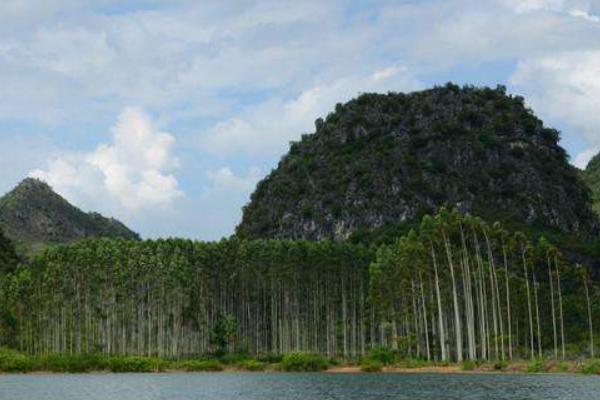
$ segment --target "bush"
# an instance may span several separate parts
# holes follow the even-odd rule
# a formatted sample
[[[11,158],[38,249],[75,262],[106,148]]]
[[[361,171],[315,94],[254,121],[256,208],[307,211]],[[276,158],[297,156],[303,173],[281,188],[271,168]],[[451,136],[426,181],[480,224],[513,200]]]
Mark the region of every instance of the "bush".
[[[384,365],[389,365],[394,363],[396,356],[394,352],[390,349],[386,347],[380,347],[376,347],[371,350],[369,354],[369,359],[376,360],[380,362]]]
[[[245,370],[255,372],[264,371],[266,367],[265,363],[250,359],[251,360],[246,360],[240,363],[239,367]]]
[[[473,371],[477,365],[476,364],[474,361],[469,360],[465,360],[462,364],[462,370],[467,371]]]
[[[34,364],[32,359],[26,355],[12,350],[1,348],[0,351],[0,372],[17,373],[31,372],[34,368]]]
[[[292,353],[283,357],[281,364],[283,370],[291,372],[314,372],[323,371],[328,368],[328,363],[326,359],[316,354],[304,353]]]
[[[600,360],[591,360],[587,362],[581,367],[581,372],[584,374],[596,374],[596,375],[600,374]]]
[[[363,359],[360,364],[360,367],[362,371],[367,372],[378,372],[382,371],[383,365],[380,361],[368,358],[367,359]]]
[[[535,360],[530,361],[527,367],[527,372],[532,373],[541,373],[546,372],[544,361],[540,359],[535,359]]]
[[[95,370],[101,370],[106,369],[108,360],[97,355],[82,355],[72,356],[64,354],[52,354],[47,356],[39,358],[36,363],[36,369],[46,371],[66,373],[80,373],[89,372]]]
[[[241,352],[237,353],[227,354],[217,357],[220,362],[226,365],[234,364],[238,364],[243,362],[251,358],[249,354],[246,352]]]
[[[155,358],[131,356],[127,357],[113,357],[108,360],[108,369],[112,372],[127,372],[138,373],[159,372],[164,370],[166,366],[166,361]]]
[[[189,372],[214,372],[223,371],[224,368],[222,363],[216,360],[189,360],[182,364],[183,369]]]
[[[399,361],[396,365],[397,366],[401,368],[411,369],[416,368],[421,368],[426,367],[431,365],[431,362],[425,360],[419,359],[406,358]]]
[[[509,363],[506,361],[496,361],[493,365],[493,369],[497,371],[501,371],[506,369],[508,367]]]
[[[283,359],[283,355],[279,354],[271,353],[267,353],[261,355],[257,357],[257,361],[272,364],[280,363]]]

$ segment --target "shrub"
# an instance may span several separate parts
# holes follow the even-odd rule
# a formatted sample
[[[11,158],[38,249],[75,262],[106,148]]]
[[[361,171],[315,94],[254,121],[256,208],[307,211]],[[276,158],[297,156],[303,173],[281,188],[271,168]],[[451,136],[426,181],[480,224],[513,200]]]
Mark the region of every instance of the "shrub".
[[[224,368],[222,363],[216,360],[190,360],[183,363],[182,366],[186,371],[191,372],[214,372],[223,371]]]
[[[283,355],[279,354],[271,353],[267,353],[257,357],[257,361],[258,361],[271,364],[279,363],[283,360]]]
[[[316,372],[326,370],[328,367],[328,363],[326,359],[316,354],[306,353],[292,353],[283,357],[281,364],[283,370],[291,372]]]
[[[546,371],[544,361],[540,359],[536,359],[529,362],[529,363],[527,367],[527,372],[532,373],[541,373]]]
[[[264,371],[266,367],[265,363],[250,359],[251,360],[246,360],[239,364],[239,367],[245,370],[254,372],[263,371]]]
[[[390,349],[386,347],[379,346],[372,349],[369,354],[369,359],[376,360],[380,362],[384,365],[389,365],[394,363],[396,356],[394,352]]]
[[[600,374],[600,360],[591,360],[587,362],[581,367],[581,372],[584,374]]]
[[[0,371],[4,372],[13,373],[22,373],[31,371],[35,367],[32,359],[26,355],[12,350],[1,348],[0,351]]]
[[[470,360],[464,360],[462,364],[462,370],[467,371],[472,371],[475,369],[476,365],[476,364],[474,361]]]
[[[126,357],[113,357],[108,360],[108,369],[113,372],[129,372],[136,373],[159,372],[165,369],[166,365],[166,361],[155,358],[131,356]]]
[[[383,365],[380,361],[368,358],[361,360],[360,366],[361,370],[365,372],[378,372],[382,371]]]
[[[232,364],[238,364],[250,359],[250,355],[246,352],[236,352],[238,353],[226,354],[223,355],[217,358],[222,363],[227,365]]]
[[[508,367],[509,363],[506,361],[496,361],[493,365],[493,369],[497,371],[501,371],[506,369]]]
[[[47,356],[39,358],[37,361],[36,369],[54,372],[71,373],[80,373],[98,370],[106,369],[108,360],[97,355],[82,355],[72,356],[64,354],[52,354]]]
[[[420,368],[424,367],[429,366],[432,364],[426,360],[418,359],[407,358],[399,361],[396,365],[401,368],[411,369],[416,368]]]

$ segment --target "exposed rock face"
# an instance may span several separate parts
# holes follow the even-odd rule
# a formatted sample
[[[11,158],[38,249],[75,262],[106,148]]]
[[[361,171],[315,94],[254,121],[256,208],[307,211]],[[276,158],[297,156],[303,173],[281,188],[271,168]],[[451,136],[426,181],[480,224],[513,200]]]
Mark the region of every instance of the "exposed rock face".
[[[86,213],[70,204],[63,198],[53,191],[49,185],[37,179],[28,178],[21,182],[17,187],[0,199],[0,226],[8,237],[17,245],[18,249],[26,253],[31,251],[35,251],[52,244],[65,243],[88,237],[120,237],[128,239],[139,239],[138,235],[120,222],[111,218],[106,218],[96,213]]]
[[[259,183],[243,213],[243,220],[236,230],[239,235],[253,237],[324,239],[345,239],[358,230],[369,230],[413,220],[443,205],[457,207],[464,212],[471,212],[486,218],[511,219],[585,235],[597,232],[598,222],[590,207],[587,190],[581,182],[575,168],[568,163],[566,152],[558,144],[559,135],[556,130],[548,128],[524,106],[522,97],[507,96],[503,87],[497,89],[448,86],[413,93],[365,94],[335,109],[326,119],[316,121],[316,132],[291,145],[289,152],[269,175]]]

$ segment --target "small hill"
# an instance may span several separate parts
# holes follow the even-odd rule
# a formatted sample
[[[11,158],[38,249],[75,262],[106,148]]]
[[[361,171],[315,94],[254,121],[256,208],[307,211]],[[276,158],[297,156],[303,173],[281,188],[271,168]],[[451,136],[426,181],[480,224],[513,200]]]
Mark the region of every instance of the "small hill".
[[[507,95],[504,87],[490,89],[449,85],[412,93],[365,94],[343,105],[339,104],[327,118],[316,120],[316,131],[291,144],[289,152],[269,175],[259,183],[243,213],[237,234],[243,237],[327,239],[342,240],[362,232],[376,230],[417,220],[424,214],[433,212],[441,206],[456,207],[463,212],[470,212],[490,220],[511,221],[589,237],[597,233],[598,221],[591,208],[587,189],[581,181],[575,168],[570,165],[565,150],[558,144],[559,132],[546,126],[525,106],[523,97]]]
[[[11,191],[0,199],[0,227],[15,244],[21,253],[37,252],[49,245],[73,242],[79,239],[90,237],[117,237],[138,240],[139,236],[117,220],[110,218],[106,218],[96,213],[86,213],[69,203],[44,182],[33,178],[27,178]]]
[[[600,154],[598,154],[592,158],[585,169],[581,174],[582,178],[589,188],[591,192],[591,195],[593,204],[593,208],[596,213],[600,216]]]

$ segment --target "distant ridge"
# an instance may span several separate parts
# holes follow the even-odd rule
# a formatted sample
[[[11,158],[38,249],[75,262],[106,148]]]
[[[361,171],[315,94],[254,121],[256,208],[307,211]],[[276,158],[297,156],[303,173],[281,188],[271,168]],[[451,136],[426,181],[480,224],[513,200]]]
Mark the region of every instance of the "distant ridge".
[[[28,254],[37,252],[50,245],[70,242],[89,237],[107,237],[139,240],[139,235],[131,230],[118,220],[111,218],[107,218],[97,213],[86,213],[71,204],[55,192],[46,182],[33,178],[27,178],[0,199],[0,227],[8,238],[12,240],[20,253]]]

